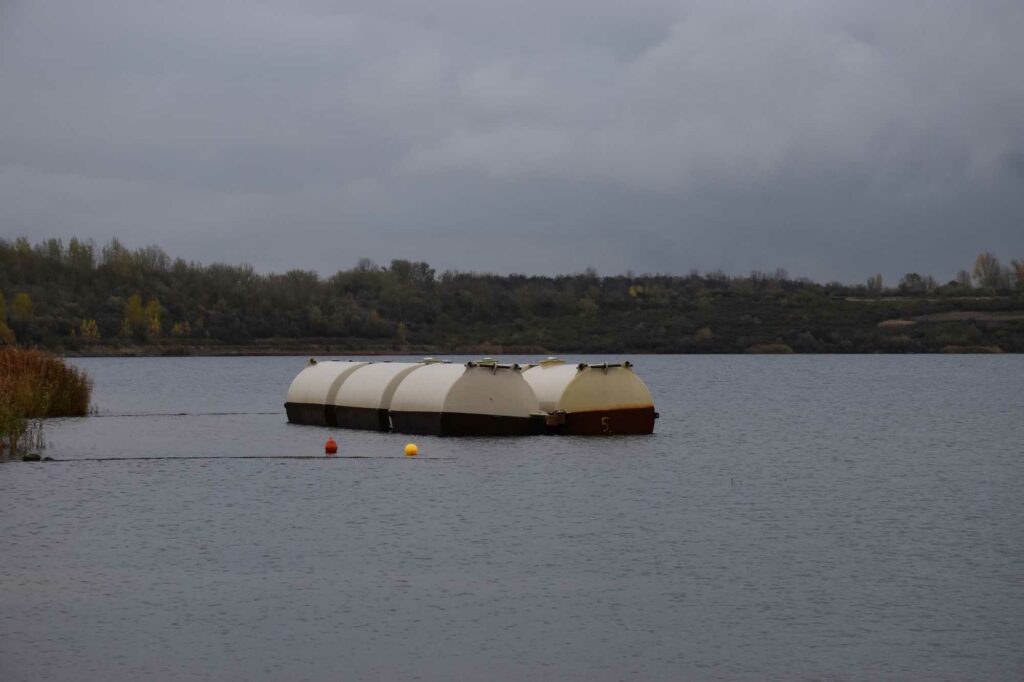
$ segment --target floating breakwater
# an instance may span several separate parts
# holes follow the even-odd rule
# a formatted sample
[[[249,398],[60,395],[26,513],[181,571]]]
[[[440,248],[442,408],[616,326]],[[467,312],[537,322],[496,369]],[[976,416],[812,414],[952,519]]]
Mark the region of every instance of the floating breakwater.
[[[411,363],[326,361],[313,360],[292,380],[285,405],[290,423],[450,436],[560,434],[587,435],[652,434],[656,415],[650,392],[628,362],[572,365],[552,357],[531,365],[506,364],[490,358],[458,365],[427,358]]]

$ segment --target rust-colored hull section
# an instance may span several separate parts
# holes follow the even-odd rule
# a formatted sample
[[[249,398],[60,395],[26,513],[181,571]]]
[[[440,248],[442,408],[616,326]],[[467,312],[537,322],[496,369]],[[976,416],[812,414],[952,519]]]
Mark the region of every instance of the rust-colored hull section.
[[[550,427],[552,433],[571,435],[640,435],[653,433],[655,421],[655,411],[653,406],[647,407],[618,409],[586,412],[566,413],[565,425]]]

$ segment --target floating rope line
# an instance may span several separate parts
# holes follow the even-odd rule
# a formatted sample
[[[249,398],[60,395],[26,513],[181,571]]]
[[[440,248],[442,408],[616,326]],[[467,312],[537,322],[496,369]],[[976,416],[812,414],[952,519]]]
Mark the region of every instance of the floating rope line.
[[[189,412],[169,413],[110,413],[87,415],[87,417],[100,418],[144,417],[163,417],[186,416],[235,416],[258,415],[275,415],[286,416],[283,412],[275,411],[277,412],[211,412],[193,413]]]
[[[68,463],[83,462],[102,462],[162,460],[212,460],[235,459],[264,460],[332,460],[367,459],[394,459],[428,461],[447,460],[456,459],[452,457],[415,457],[384,455],[377,456],[371,455],[323,456],[303,456],[271,455],[267,456],[253,455],[226,455],[222,456],[165,456],[143,457],[114,457],[92,458],[48,459],[41,461],[45,463],[52,462]]]

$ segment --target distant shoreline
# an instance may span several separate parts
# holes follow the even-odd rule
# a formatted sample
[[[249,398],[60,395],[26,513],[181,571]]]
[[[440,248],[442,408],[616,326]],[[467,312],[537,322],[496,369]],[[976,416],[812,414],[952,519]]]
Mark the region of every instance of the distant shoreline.
[[[363,349],[343,347],[335,344],[290,347],[270,346],[157,346],[103,347],[62,351],[57,351],[65,357],[77,358],[100,357],[208,357],[343,356],[439,355],[554,355],[552,351],[541,348],[508,347],[499,349],[492,347],[474,347],[450,349],[443,349],[416,347]]]
[[[204,265],[173,259],[156,247],[131,251],[115,240],[101,250],[74,239],[68,247],[56,239],[33,246],[24,237],[12,244],[0,239],[0,344],[34,347],[72,356],[166,356],[454,354],[491,356],[575,353],[617,355],[629,353],[686,354],[803,353],[1024,353],[1024,260],[1003,267],[992,253],[979,254],[972,275],[964,270],[946,284],[912,271],[888,288],[876,274],[864,284],[821,283],[790,277],[784,269],[731,277],[722,272],[599,276],[595,271],[555,276],[500,275],[447,271],[439,275],[426,263],[395,259],[386,268],[368,261],[326,277],[301,271],[262,275],[245,265]]]
[[[498,349],[493,347],[445,349],[425,348],[361,349],[344,348],[332,346],[307,346],[294,348],[233,346],[219,347],[179,347],[137,346],[121,348],[102,348],[56,352],[66,358],[209,357],[322,357],[345,356],[420,356],[475,355],[484,356],[525,355],[550,356],[601,355],[611,357],[631,355],[888,355],[998,354],[1021,355],[995,346],[950,346],[934,352],[871,352],[861,351],[839,352],[817,352],[797,351],[787,347],[781,348],[749,349],[744,353],[707,351],[697,352],[653,352],[649,350],[567,351],[517,347]]]

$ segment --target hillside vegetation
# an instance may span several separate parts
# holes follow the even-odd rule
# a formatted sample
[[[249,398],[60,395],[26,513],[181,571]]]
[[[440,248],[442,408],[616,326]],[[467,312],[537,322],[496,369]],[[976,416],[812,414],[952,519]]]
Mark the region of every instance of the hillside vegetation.
[[[12,242],[0,241],[0,344],[30,345],[68,353],[179,353],[323,351],[330,352],[537,352],[616,353],[859,352],[1024,351],[1024,264],[1018,261],[1004,267],[993,254],[982,254],[952,281],[943,284],[926,275],[907,273],[896,286],[886,287],[877,275],[862,285],[824,284],[789,277],[785,271],[730,277],[721,272],[603,276],[590,272],[552,277],[447,271],[438,275],[427,263],[396,260],[383,267],[364,259],[356,267],[325,277],[299,269],[282,274],[259,274],[249,265],[199,264],[171,258],[156,246],[131,251],[115,240],[100,249],[90,242],[50,240],[33,245],[22,237]]]

